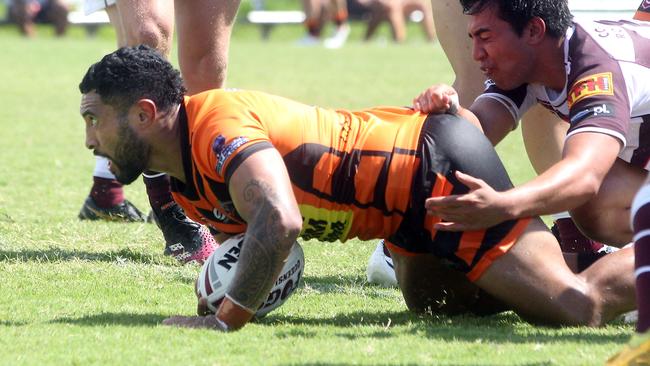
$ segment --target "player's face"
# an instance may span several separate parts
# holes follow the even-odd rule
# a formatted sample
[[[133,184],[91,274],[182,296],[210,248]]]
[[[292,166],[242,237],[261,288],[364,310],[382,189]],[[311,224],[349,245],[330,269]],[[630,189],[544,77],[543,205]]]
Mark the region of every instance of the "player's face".
[[[86,146],[94,151],[95,155],[104,156],[110,160],[110,169],[118,181],[124,184],[129,184],[136,180],[141,173],[145,170],[151,154],[151,147],[138,136],[131,126],[127,116],[118,114],[116,110],[110,106],[103,103],[98,94],[91,92],[82,96],[81,107],[81,112],[86,124]]]
[[[533,64],[531,59],[532,54],[530,49],[522,37],[518,36],[510,25],[498,17],[498,9],[493,5],[470,17],[468,25],[468,32],[473,44],[472,56],[480,65],[481,69],[488,79],[492,79],[500,89],[509,90],[516,88],[529,80]]]

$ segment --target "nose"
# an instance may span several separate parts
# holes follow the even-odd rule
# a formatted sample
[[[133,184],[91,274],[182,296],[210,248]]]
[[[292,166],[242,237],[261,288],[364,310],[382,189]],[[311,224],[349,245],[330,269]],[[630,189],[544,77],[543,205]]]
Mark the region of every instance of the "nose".
[[[472,46],[472,57],[475,61],[479,61],[483,60],[486,56],[486,53],[484,49],[478,44],[476,40],[474,40]]]
[[[98,146],[97,141],[91,128],[86,128],[86,133],[85,144],[88,149],[93,150]]]

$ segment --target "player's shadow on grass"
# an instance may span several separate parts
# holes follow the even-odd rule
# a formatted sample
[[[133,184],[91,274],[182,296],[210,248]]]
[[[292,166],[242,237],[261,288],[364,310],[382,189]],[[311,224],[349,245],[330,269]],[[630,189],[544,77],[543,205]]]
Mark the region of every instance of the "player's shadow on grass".
[[[469,315],[455,316],[433,315],[417,315],[406,310],[398,312],[392,311],[360,311],[342,314],[327,318],[313,318],[296,315],[271,315],[257,322],[264,324],[273,325],[285,324],[315,326],[340,326],[339,337],[355,340],[361,338],[384,338],[401,337],[407,334],[439,340],[450,341],[509,343],[552,343],[565,341],[594,343],[613,342],[622,344],[628,341],[629,334],[595,334],[593,328],[575,327],[562,329],[537,326],[525,326],[520,318],[511,311],[487,317],[478,317]],[[290,329],[285,332],[278,330],[275,335],[289,337],[296,336],[295,332],[305,332],[299,336],[309,338],[313,330]],[[373,331],[366,333],[356,331],[348,332],[344,329],[357,329],[365,326],[370,327]]]
[[[341,293],[348,292],[352,288],[358,288],[362,287],[369,290],[365,295],[370,297],[381,296],[380,292],[387,290],[379,286],[370,284],[368,283],[364,273],[360,273],[357,275],[350,274],[332,275],[321,275],[317,276],[311,275],[304,275],[301,280],[300,287],[309,287],[311,291],[319,293]]]
[[[119,250],[95,252],[70,250],[58,248],[46,248],[38,250],[27,249],[19,250],[0,250],[0,262],[5,261],[36,262],[54,262],[84,260],[90,261],[109,262],[130,262],[146,264],[164,264],[166,261],[162,257],[143,252],[135,251],[128,248],[124,248]]]
[[[52,320],[51,323],[58,323],[85,326],[97,326],[116,325],[136,327],[140,327],[144,326],[153,327],[160,325],[167,316],[156,314],[151,314],[117,313],[108,312],[74,318],[72,317],[62,317]]]

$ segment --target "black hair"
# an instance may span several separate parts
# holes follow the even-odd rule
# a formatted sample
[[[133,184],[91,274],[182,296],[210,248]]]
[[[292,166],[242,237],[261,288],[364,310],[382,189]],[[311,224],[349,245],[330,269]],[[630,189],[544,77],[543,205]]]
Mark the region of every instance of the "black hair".
[[[123,47],[105,56],[101,60],[90,67],[79,85],[80,92],[85,94],[94,90],[101,98],[102,102],[112,106],[121,113],[125,113],[138,99],[146,98],[154,101],[159,109],[165,111],[172,107],[181,103],[186,90],[179,72],[159,53],[154,49],[145,45],[141,45],[134,47]]]
[[[464,13],[468,15],[475,14],[490,6],[496,5],[498,10],[498,16],[511,25],[516,33],[521,36],[525,27],[532,18],[537,17],[543,19],[546,25],[547,33],[554,38],[559,38],[563,36],[570,25],[572,20],[572,16],[568,7],[568,0],[460,0]]]

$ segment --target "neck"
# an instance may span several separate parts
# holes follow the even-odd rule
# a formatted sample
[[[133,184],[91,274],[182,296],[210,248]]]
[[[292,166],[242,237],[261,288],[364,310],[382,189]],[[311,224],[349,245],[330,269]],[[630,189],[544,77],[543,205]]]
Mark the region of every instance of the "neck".
[[[151,144],[152,150],[149,166],[150,170],[167,173],[169,175],[184,182],[186,179],[183,164],[181,146],[181,129],[179,121],[179,115],[180,105],[179,105],[159,117],[158,124],[159,128]]]
[[[559,92],[565,87],[567,76],[564,61],[565,57],[564,52],[564,37],[557,39],[550,38],[545,41],[545,45],[539,53],[540,56],[537,61],[537,66],[534,73],[536,79],[534,83],[540,84]]]

